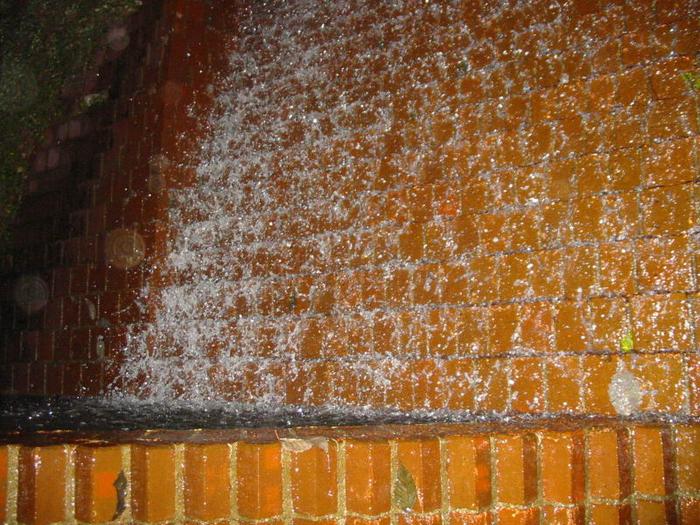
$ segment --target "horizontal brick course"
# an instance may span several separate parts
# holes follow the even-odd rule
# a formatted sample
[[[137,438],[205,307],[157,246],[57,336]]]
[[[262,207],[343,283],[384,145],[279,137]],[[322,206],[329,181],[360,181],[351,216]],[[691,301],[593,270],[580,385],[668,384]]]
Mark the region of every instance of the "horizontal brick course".
[[[494,433],[471,425],[423,426],[419,434],[441,433],[441,438],[415,437],[416,429],[402,426],[400,431],[413,437],[399,439],[384,427],[362,427],[363,437],[352,437],[353,432],[300,429],[277,441],[273,432],[259,434],[264,443],[237,441],[200,444],[178,442],[153,446],[137,444],[101,447],[64,445],[28,447],[1,446],[0,457],[8,457],[0,477],[6,515],[30,524],[75,519],[92,523],[109,523],[118,507],[114,476],[121,475],[131,490],[117,522],[163,523],[186,515],[199,523],[215,523],[231,519],[260,522],[341,522],[384,524],[386,520],[427,523],[489,523],[496,519],[508,523],[538,523],[540,517],[550,523],[618,522],[628,519],[654,523],[692,523],[697,514],[700,471],[697,467],[698,424],[619,424],[590,427],[584,422],[567,421],[541,427]],[[217,439],[207,431],[199,431],[196,439]],[[130,469],[121,462],[126,451],[131,458]],[[562,424],[579,428],[558,429]],[[412,504],[410,512],[401,506]]]

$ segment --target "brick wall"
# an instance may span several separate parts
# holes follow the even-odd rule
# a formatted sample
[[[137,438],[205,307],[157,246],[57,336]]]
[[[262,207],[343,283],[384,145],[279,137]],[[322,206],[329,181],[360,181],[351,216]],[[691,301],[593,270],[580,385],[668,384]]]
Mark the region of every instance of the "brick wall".
[[[673,523],[695,525],[700,518],[700,464],[697,457],[700,435],[697,425],[657,426],[594,426],[584,429],[486,431],[465,426],[415,429],[387,426],[380,432],[363,429],[323,432],[282,430],[278,440],[270,431],[249,432],[246,438],[226,437],[219,432],[180,433],[172,439],[164,432],[133,438],[131,444],[71,444],[64,434],[57,443],[0,446],[0,520],[11,523],[79,522],[84,523],[216,523],[231,522],[268,523],[437,524],[648,524]]]
[[[0,306],[2,357],[1,391],[6,394],[93,396],[104,392],[115,379],[119,357],[131,327],[138,327],[149,314],[142,297],[143,289],[158,278],[158,262],[163,246],[167,201],[161,153],[165,147],[176,148],[175,135],[186,124],[183,108],[191,102],[198,75],[182,56],[199,45],[196,37],[185,36],[180,19],[195,12],[183,3],[152,1],[109,32],[89,71],[66,86],[63,94],[67,106],[77,115],[47,130],[44,143],[35,151],[21,209],[13,227],[12,245],[2,260]],[[77,111],[89,96],[106,96],[106,101],[86,110]],[[188,89],[183,89],[182,76],[188,76]]]
[[[141,397],[166,400],[177,396],[260,402],[522,413],[616,413],[607,391],[621,362],[637,378],[643,412],[699,414],[697,339],[697,250],[698,98],[679,74],[697,68],[697,4],[693,2],[549,2],[477,7],[469,2],[331,5],[305,19],[308,6],[264,7],[173,1],[144,11],[124,55],[106,62],[113,95],[107,113],[73,120],[55,129],[36,159],[19,225],[15,255],[5,261],[8,288],[3,305],[3,369],[7,393],[94,395],[108,384]],[[122,227],[144,239],[145,261],[124,270],[105,255],[109,234]],[[10,299],[17,276],[40,274],[49,290],[46,308],[28,317]],[[223,116],[240,118],[227,146],[215,141]],[[236,107],[212,102],[211,93],[227,91],[241,97]],[[631,335],[634,351],[621,353],[620,342]],[[218,192],[210,192],[217,176],[229,172]],[[240,53],[229,70],[228,55],[234,47]],[[186,297],[189,308],[166,308]]]
[[[121,370],[137,396],[155,399],[178,397],[297,404],[524,413],[617,413],[607,391],[621,366],[632,372],[640,392],[640,411],[698,415],[696,214],[698,163],[698,96],[680,75],[697,67],[697,4],[693,2],[546,2],[478,7],[470,2],[402,3],[359,2],[351,5],[241,8],[232,71],[217,87],[230,98],[213,106],[212,128],[169,175],[186,183],[186,189],[172,191],[166,286],[153,290],[154,303],[168,305],[129,350]],[[631,341],[632,352],[620,350],[624,340]]]

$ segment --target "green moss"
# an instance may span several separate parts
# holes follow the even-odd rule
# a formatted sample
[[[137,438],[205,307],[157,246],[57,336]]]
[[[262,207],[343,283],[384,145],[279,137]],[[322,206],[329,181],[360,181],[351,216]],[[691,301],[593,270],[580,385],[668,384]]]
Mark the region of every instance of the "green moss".
[[[690,87],[696,91],[700,92],[700,72],[694,71],[689,71],[681,74]]]
[[[60,96],[64,85],[88,68],[99,44],[104,41],[107,29],[140,6],[140,0],[30,0],[23,2],[12,0],[0,0],[0,237],[6,242],[9,224],[18,205],[23,177],[27,172],[29,155],[48,127],[66,115],[67,108]]]

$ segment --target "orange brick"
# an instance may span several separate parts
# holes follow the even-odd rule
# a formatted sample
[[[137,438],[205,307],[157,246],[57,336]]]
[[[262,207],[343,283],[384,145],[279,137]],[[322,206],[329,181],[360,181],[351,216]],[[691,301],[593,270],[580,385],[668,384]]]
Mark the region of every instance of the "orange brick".
[[[506,412],[508,399],[508,389],[507,359],[495,358],[477,358],[474,364],[474,374],[476,378],[474,389],[475,393],[475,403],[477,411],[489,413]]]
[[[618,351],[621,339],[630,332],[630,324],[628,308],[626,301],[619,299],[595,298],[588,301],[588,316],[591,335],[591,345],[596,350]]]
[[[442,525],[442,518],[440,514],[424,515],[404,513],[400,513],[398,517],[398,525]]]
[[[584,242],[597,242],[605,240],[604,229],[605,223],[603,219],[603,203],[600,197],[593,196],[587,196],[570,202],[571,207],[569,228],[570,230],[570,241],[575,243]]]
[[[451,512],[449,516],[449,525],[490,525],[492,522],[490,513],[484,512],[476,513],[455,511],[457,512]]]
[[[447,405],[451,410],[466,411],[474,411],[475,407],[474,389],[470,380],[472,376],[474,367],[474,359],[462,359],[454,360],[450,359],[445,365],[444,380],[444,395]]]
[[[618,505],[604,504],[592,504],[590,507],[590,525],[623,525],[626,523],[630,523],[630,521],[624,521],[620,518],[623,511],[623,507]]]
[[[503,301],[510,301],[516,299],[521,299],[528,295],[529,273],[528,265],[529,261],[529,254],[515,253],[513,254],[505,254],[500,257],[500,270],[498,276],[498,281],[499,299]]]
[[[564,250],[563,287],[563,291],[568,298],[576,298],[590,295],[595,292],[597,285],[597,249],[590,247],[577,247]]]
[[[19,522],[38,524],[47,524],[55,522],[61,522],[65,520],[66,468],[68,458],[67,449],[62,446],[47,446],[43,447],[20,447],[19,456],[17,517]]]
[[[368,515],[377,515],[389,511],[391,506],[391,489],[390,448],[388,443],[352,441],[348,441],[345,448],[346,458],[346,494],[348,511]]]
[[[654,355],[641,355],[633,363],[632,371],[641,381],[646,394],[640,407],[642,411],[647,411],[669,413],[676,413],[681,412],[686,404],[687,392],[685,388],[683,358],[681,354],[675,353],[665,353]]]
[[[470,280],[467,274],[465,265],[461,263],[447,264],[444,267],[445,276],[444,289],[442,296],[445,303],[450,304],[461,304],[466,302],[469,294]]]
[[[472,278],[469,299],[472,302],[478,303],[495,301],[498,296],[498,288],[493,284],[497,281],[499,273],[500,258],[493,256],[478,256],[469,260],[469,269]]]
[[[700,426],[696,425],[680,425],[676,427],[676,440],[675,438],[678,484],[679,490],[683,492],[697,492],[700,488],[700,454],[697,453],[700,448]]]
[[[541,473],[543,497],[544,501],[568,504],[582,502],[584,495],[584,474],[583,435],[579,432],[564,432],[546,431],[541,434]]]
[[[132,477],[131,500],[133,515],[137,520],[151,522],[164,521],[174,518],[175,508],[175,460],[174,447],[163,445],[156,446],[134,445],[132,449],[131,463]]]
[[[291,452],[291,484],[292,504],[294,511],[316,516],[321,516],[335,513],[337,508],[337,447],[334,441],[328,440],[327,445],[327,450],[317,447],[301,452]]]
[[[423,258],[423,225],[419,223],[411,223],[405,227],[403,232],[399,236],[399,254],[401,258],[412,261],[413,261]]]
[[[446,456],[446,463],[448,484],[447,486],[450,510],[461,509],[479,510],[489,507],[491,503],[491,483],[490,448],[489,439],[482,437],[470,437],[450,436],[445,439],[444,452]]]
[[[633,462],[635,471],[634,480],[634,490],[638,493],[661,496],[665,495],[664,472],[664,454],[661,429],[652,427],[636,427],[634,431],[633,444]]]
[[[618,357],[606,355],[588,355],[583,357],[583,367],[585,375],[584,384],[584,400],[587,413],[604,414],[612,415],[616,414],[615,410],[609,398],[608,389],[617,368]]]
[[[640,239],[637,244],[637,283],[640,291],[685,291],[693,288],[692,262],[687,239],[683,237],[651,239]]]
[[[540,522],[540,512],[538,508],[522,509],[513,509],[505,508],[497,510],[498,522],[499,525],[538,525]]]
[[[692,354],[687,357],[688,361],[688,374],[690,410],[691,415],[696,416],[700,415],[700,355]]]
[[[536,250],[539,246],[539,210],[535,209],[529,209],[521,212],[517,211],[509,215],[507,219],[507,227],[509,234],[512,250]]]
[[[339,521],[332,519],[323,519],[317,520],[298,518],[295,517],[292,521],[292,525],[338,525]],[[281,525],[285,522],[281,521],[279,522],[273,522],[277,525]],[[368,522],[375,521],[373,520],[365,520]]]
[[[645,174],[644,183],[649,186],[668,186],[692,181],[696,176],[696,170],[694,166],[694,157],[696,148],[694,139],[682,139],[650,145],[645,151],[643,164]]]
[[[417,500],[412,510],[419,512],[430,512],[441,508],[441,497],[440,484],[435,482],[440,478],[440,458],[439,441],[426,439],[418,441],[399,441],[398,446],[398,462],[405,467],[413,478],[417,492]]]
[[[526,413],[538,413],[544,411],[545,395],[543,386],[544,380],[544,364],[541,358],[511,358],[510,368],[511,368],[510,382],[511,388],[511,410],[515,412]]]
[[[529,264],[531,265],[529,278],[530,280],[529,286],[534,297],[552,297],[559,296],[562,292],[562,281],[563,259],[561,250],[546,250],[530,254]]]
[[[694,69],[694,65],[691,57],[677,57],[654,65],[653,64],[650,76],[651,86],[655,96],[657,99],[681,97],[685,95],[688,86],[681,73],[685,71],[690,71]]]
[[[442,302],[442,290],[444,286],[444,274],[442,270],[443,266],[436,264],[427,264],[418,267],[413,274],[413,299],[416,305],[439,304]]]
[[[563,302],[555,305],[555,318],[554,322],[555,336],[556,351],[583,351],[589,347],[588,336],[585,318],[585,309],[581,302]]]
[[[426,257],[430,259],[443,260],[449,259],[453,255],[454,249],[454,243],[451,235],[452,231],[448,224],[441,222],[432,222],[425,224],[425,251]]]
[[[695,525],[700,522],[700,499],[694,498],[680,498],[680,521],[681,525]]]
[[[616,102],[621,105],[626,106],[632,106],[632,111],[639,107],[644,107],[644,104],[649,98],[648,82],[642,69],[633,69],[618,76],[618,86],[616,94]]]
[[[595,429],[588,431],[586,453],[586,465],[588,472],[589,489],[591,497],[618,500],[621,496],[621,481],[618,444],[618,435],[615,430],[607,429]]]
[[[642,177],[641,173],[642,161],[639,152],[635,150],[624,150],[626,151],[611,152],[608,161],[608,181],[607,186],[610,190],[619,191],[627,191],[635,189],[640,185]]]
[[[689,351],[692,347],[692,334],[689,307],[683,294],[667,294],[663,295],[638,296],[632,299],[632,318],[634,322],[635,347],[642,351],[657,351],[662,350]]]
[[[554,313],[551,304],[547,302],[536,302],[521,304],[518,309],[519,321],[519,328],[515,338],[516,342],[516,347],[524,351],[539,353],[544,352],[549,352],[553,349],[554,333]]]
[[[636,503],[636,517],[637,523],[643,524],[668,523],[666,512],[666,505],[664,502],[656,501],[651,501],[638,499]]]
[[[118,446],[106,447],[89,447],[79,446],[76,451],[76,517],[81,521],[91,523],[98,523],[114,519],[118,499],[116,483],[121,471],[121,451]]]
[[[583,374],[581,364],[581,358],[577,356],[557,356],[547,360],[548,410],[552,412],[576,413],[581,411],[583,405],[583,401],[581,391]]]
[[[585,515],[582,507],[565,508],[561,507],[543,506],[542,511],[544,523],[548,525],[583,525]]]
[[[693,225],[694,217],[691,196],[692,187],[688,184],[652,188],[642,191],[640,195],[640,200],[643,219],[643,233],[650,235],[679,234],[684,232]]]
[[[534,435],[526,434],[522,435],[499,436],[494,439],[494,447],[496,475],[496,490],[495,494],[498,502],[520,505],[526,505],[532,503],[537,496],[536,455],[536,439]]]
[[[250,519],[265,519],[280,515],[282,511],[282,485],[281,462],[281,451],[279,443],[265,444],[254,444],[242,442],[237,445],[237,491],[238,509],[241,516]]]
[[[210,520],[226,518],[230,515],[230,475],[229,446],[224,444],[203,445],[197,444],[186,444],[185,451],[184,478],[185,482],[185,513],[187,517],[204,520]]]
[[[480,242],[480,246],[486,254],[502,252],[509,248],[509,232],[507,231],[506,214],[502,212],[496,212],[478,216],[478,231]]]
[[[370,519],[352,516],[348,516],[345,523],[348,525],[389,525],[390,521],[389,517],[386,517],[374,519]]]
[[[649,114],[648,124],[649,136],[653,139],[670,139],[690,136],[698,132],[697,115],[694,102],[689,98],[673,98],[675,99],[659,100],[653,105]]]
[[[489,354],[500,354],[512,351],[514,344],[514,338],[518,325],[518,304],[509,304],[501,306],[495,306],[489,309],[490,316],[489,329]]]
[[[386,296],[388,305],[393,306],[402,306],[408,303],[410,295],[412,277],[408,269],[401,268],[391,269],[391,273],[385,278],[386,286]]]

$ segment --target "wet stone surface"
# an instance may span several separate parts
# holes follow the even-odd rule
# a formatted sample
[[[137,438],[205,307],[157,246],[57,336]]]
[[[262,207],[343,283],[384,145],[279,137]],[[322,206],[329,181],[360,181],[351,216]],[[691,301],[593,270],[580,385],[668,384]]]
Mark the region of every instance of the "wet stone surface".
[[[234,404],[193,407],[189,402],[164,404],[107,399],[58,397],[54,398],[18,397],[0,398],[0,436],[58,431],[94,433],[157,430],[171,431],[188,430],[278,429],[312,427],[373,427],[386,430],[389,426],[433,424],[469,424],[476,433],[495,424],[516,428],[554,427],[569,428],[599,423],[613,424],[633,421],[652,424],[661,423],[693,423],[693,418],[653,414],[624,418],[551,414],[545,417],[519,416],[506,416],[494,413],[475,414],[462,411],[420,411],[402,412],[388,409],[378,410],[357,408],[350,410],[340,410],[336,407],[280,407],[267,410]]]

